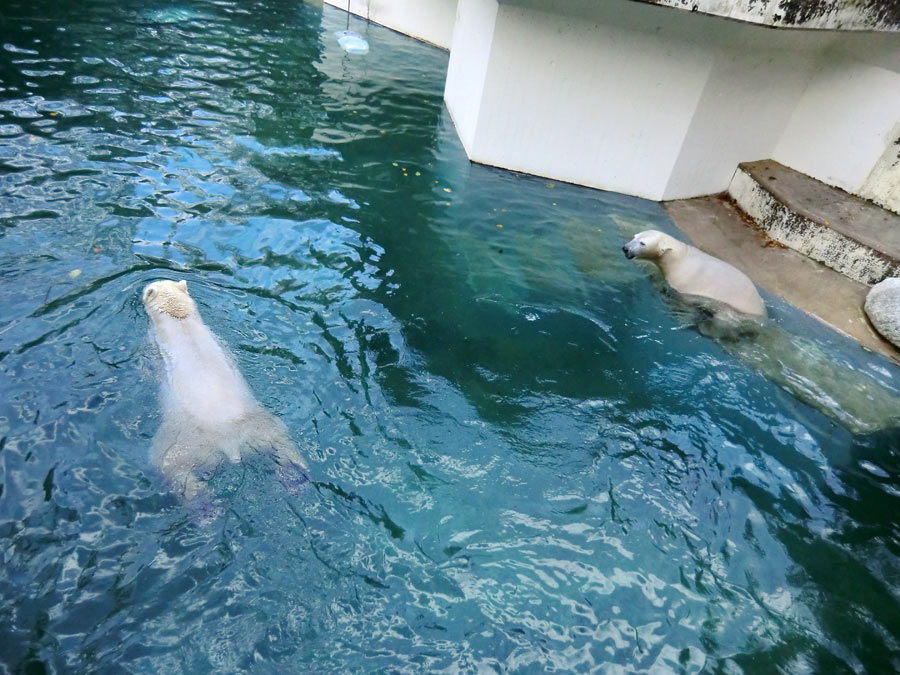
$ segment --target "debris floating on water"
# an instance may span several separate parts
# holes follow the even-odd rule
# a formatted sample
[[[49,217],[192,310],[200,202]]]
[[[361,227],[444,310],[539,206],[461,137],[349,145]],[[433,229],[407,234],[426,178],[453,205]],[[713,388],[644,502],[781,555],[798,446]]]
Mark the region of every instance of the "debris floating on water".
[[[366,39],[353,31],[345,30],[335,33],[338,43],[344,51],[350,54],[366,54],[369,50],[369,45]]]

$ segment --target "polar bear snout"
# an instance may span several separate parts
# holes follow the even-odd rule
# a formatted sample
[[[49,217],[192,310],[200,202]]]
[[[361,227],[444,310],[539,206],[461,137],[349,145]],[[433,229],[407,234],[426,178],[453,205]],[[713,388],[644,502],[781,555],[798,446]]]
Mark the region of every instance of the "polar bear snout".
[[[628,259],[630,260],[640,256],[642,254],[646,254],[646,246],[645,242],[641,240],[639,236],[637,236],[622,247],[623,252]]]

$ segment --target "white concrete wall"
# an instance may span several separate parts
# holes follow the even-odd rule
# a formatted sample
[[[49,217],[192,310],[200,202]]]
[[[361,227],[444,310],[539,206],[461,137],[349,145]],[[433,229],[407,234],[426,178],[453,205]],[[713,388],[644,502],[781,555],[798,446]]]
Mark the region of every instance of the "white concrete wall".
[[[673,37],[665,27],[649,31],[631,30],[506,4],[497,5],[496,0],[461,0],[450,66],[453,82],[448,78],[446,101],[471,159],[487,164],[660,200],[711,66],[702,49]],[[479,80],[479,71],[458,60],[468,46],[479,44],[485,36],[473,33],[477,15],[497,8],[491,47],[480,54],[488,59],[482,95],[465,83]],[[645,16],[657,10],[632,3],[616,3],[616,8]],[[476,130],[469,129],[474,118]]]
[[[821,40],[798,36],[805,43],[790,51],[782,48],[759,49],[740,43],[721,48],[712,56],[714,64],[667,184],[663,199],[675,199],[720,192],[727,188],[735,168],[742,162],[771,158],[776,144],[815,66]]]
[[[474,142],[482,104],[485,84],[493,43],[494,33],[499,6],[496,0],[459,0],[456,23],[445,87],[445,101],[464,147],[469,157],[473,159]]]
[[[891,142],[896,138],[900,115],[900,74],[878,65],[861,62],[839,50],[833,50],[823,57],[817,70],[799,102],[773,154],[772,158],[803,173],[853,193],[858,193]]]
[[[486,0],[460,0],[445,98],[471,160],[656,200],[682,198],[725,191],[738,162],[770,157],[829,37],[809,32],[787,35],[763,28],[631,2],[565,4],[572,14],[547,13],[527,3]]]
[[[702,49],[666,35],[585,22],[579,18],[536,13],[515,7],[505,7],[498,26],[473,159],[493,163],[502,156],[506,165],[514,169],[654,199],[661,199],[711,68]]]
[[[455,21],[457,0],[348,0],[325,0],[326,4],[349,11],[361,17],[445,49],[450,49]]]

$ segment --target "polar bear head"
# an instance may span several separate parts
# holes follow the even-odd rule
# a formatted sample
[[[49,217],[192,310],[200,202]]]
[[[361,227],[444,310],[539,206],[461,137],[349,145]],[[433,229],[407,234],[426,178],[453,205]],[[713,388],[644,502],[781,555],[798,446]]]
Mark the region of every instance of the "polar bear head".
[[[196,304],[188,293],[186,280],[177,282],[164,280],[149,284],[144,289],[142,298],[146,311],[151,318],[156,318],[160,315],[165,315],[177,319],[184,319],[197,313]]]
[[[664,255],[682,245],[679,241],[664,233],[654,230],[648,230],[637,234],[622,249],[627,259],[640,259],[659,260]]]

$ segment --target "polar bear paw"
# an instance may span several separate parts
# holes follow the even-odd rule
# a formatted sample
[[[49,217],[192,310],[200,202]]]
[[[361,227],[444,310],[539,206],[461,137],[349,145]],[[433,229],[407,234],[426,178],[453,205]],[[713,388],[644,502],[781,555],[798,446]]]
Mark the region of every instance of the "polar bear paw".
[[[284,464],[279,464],[277,472],[278,480],[287,491],[292,494],[298,494],[310,480],[307,470],[301,465],[295,462],[288,462]]]
[[[199,526],[207,525],[216,520],[221,516],[223,512],[222,508],[215,504],[208,494],[203,493],[196,496],[187,502],[186,505],[191,520]]]

